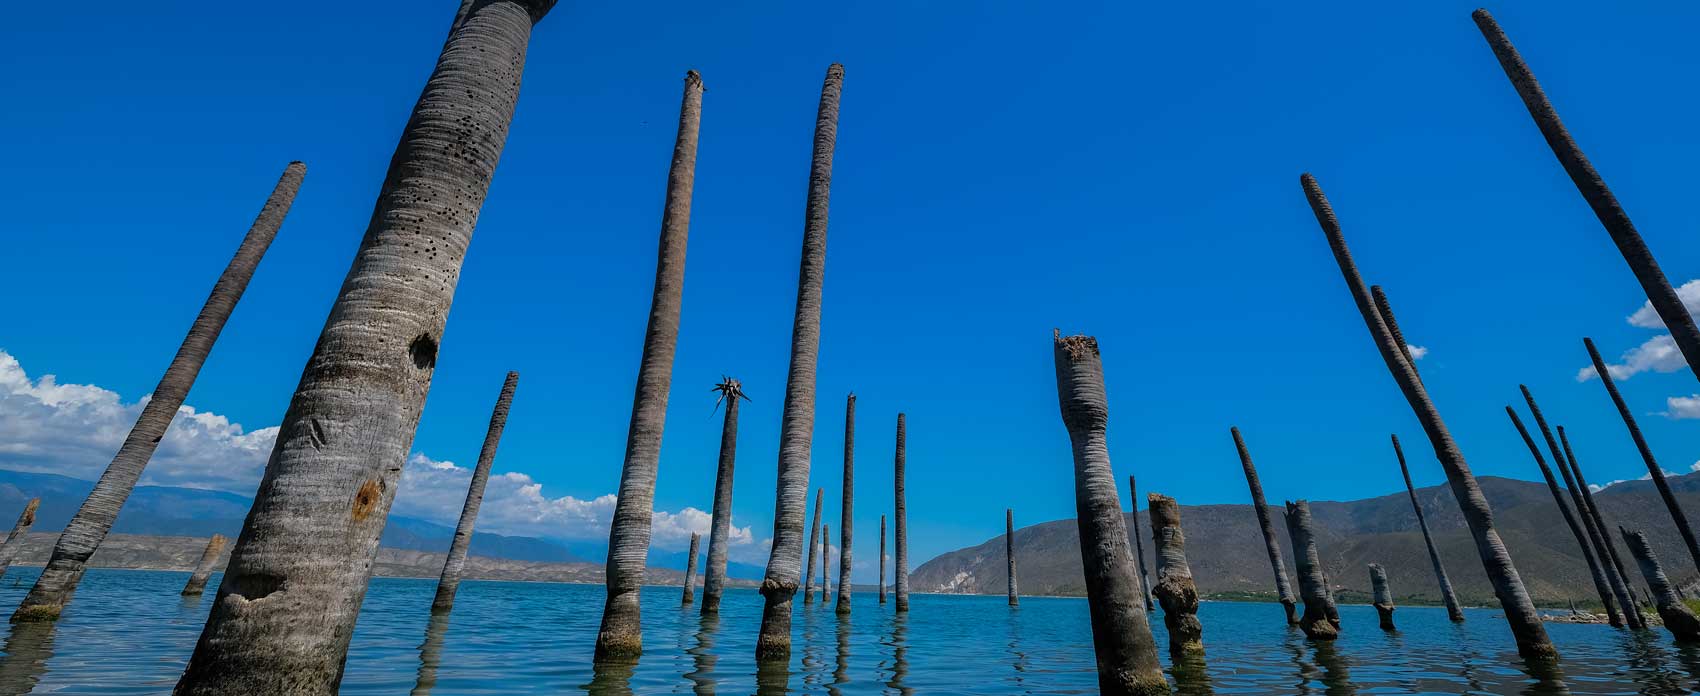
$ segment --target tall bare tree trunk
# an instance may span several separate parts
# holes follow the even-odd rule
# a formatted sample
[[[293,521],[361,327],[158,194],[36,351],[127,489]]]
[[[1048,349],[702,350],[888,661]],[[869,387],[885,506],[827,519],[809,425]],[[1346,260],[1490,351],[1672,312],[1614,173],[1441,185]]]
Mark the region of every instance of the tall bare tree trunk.
[[[1197,616],[1199,597],[1185,553],[1185,537],[1182,531],[1179,506],[1173,498],[1152,492],[1147,498],[1156,553],[1158,580],[1153,591],[1163,609],[1165,625],[1168,631],[1171,654],[1203,652],[1202,625]]]
[[[894,464],[895,498],[895,522],[894,537],[895,545],[894,590],[896,611],[900,613],[909,611],[907,542],[906,507],[906,416],[900,412],[897,417]]]
[[[821,578],[820,589],[820,598],[822,605],[826,603],[829,593],[829,582],[827,569],[829,565],[829,553],[830,547],[829,540],[830,526],[823,523],[822,528],[819,569]]]
[[[765,662],[788,661],[790,654],[791,607],[801,574],[797,564],[802,561],[803,518],[809,474],[814,412],[816,360],[818,355],[830,186],[843,68],[835,63],[828,68],[818,109],[809,185],[791,354],[782,423],[772,549],[761,589],[765,604],[756,651],[758,660]]]
[[[1414,513],[1424,538],[1425,543],[1450,620],[1454,622],[1463,622],[1465,618],[1440,556],[1435,546],[1421,505],[1418,500],[1400,443],[1396,435],[1392,435],[1391,440],[1412,505]]]
[[[1373,284],[1370,288],[1372,300],[1377,312],[1381,316],[1399,349],[1414,374],[1418,373],[1416,362],[1409,345],[1398,325],[1388,299],[1381,286]]]
[[[465,564],[487,482],[505,425],[519,376],[517,372],[510,371],[506,375],[490,419],[477,463],[472,473],[466,498],[444,566],[432,605],[432,612],[451,611],[464,570]]]
[[[887,536],[885,515],[881,515],[880,530],[880,548],[878,590],[878,600],[881,605],[886,603],[887,554],[886,541]]]
[[[85,570],[88,559],[102,543],[189,392],[214,345],[288,213],[306,172],[304,164],[292,161],[287,167],[216,284],[126,439],[73,518],[65,526],[44,569],[12,617],[12,621],[55,621],[71,598]]]
[[[690,606],[694,601],[694,589],[695,583],[700,534],[693,532],[690,538],[686,572],[684,579],[681,606]]]
[[[813,516],[810,528],[810,534],[805,565],[805,580],[803,588],[804,605],[812,605],[814,599],[815,573],[821,526],[820,522],[823,511],[824,489],[817,487]]]
[[[29,532],[35,521],[36,512],[40,503],[40,497],[29,499],[13,529],[6,538],[3,546],[0,546],[0,577],[3,577],[21,547],[20,539]]]
[[[1660,268],[1653,254],[1638,233],[1626,212],[1568,132],[1534,75],[1491,14],[1483,8],[1472,14],[1480,30],[1557,159],[1616,245],[1695,375],[1700,378],[1700,330]]]
[[[1395,608],[1392,595],[1384,568],[1380,564],[1370,563],[1368,567],[1371,575],[1373,604],[1378,614],[1380,629],[1391,631],[1397,629],[1393,619]]]
[[[719,455],[701,611],[704,616],[718,613],[725,585],[732,506],[732,497],[737,439],[739,400],[746,400],[738,380],[723,376],[723,381],[713,389],[720,394],[719,400],[727,403]]]
[[[696,71],[687,71],[674,151],[669,171],[658,250],[656,274],[642,357],[636,384],[622,474],[611,524],[605,575],[606,589],[605,607],[595,649],[596,659],[628,658],[642,653],[642,634],[639,596],[647,563],[653,515],[653,501],[680,319],[690,216],[704,87]]]
[[[852,392],[847,398],[844,446],[844,465],[842,498],[838,593],[835,613],[846,614],[851,613],[851,601],[852,583],[851,578],[853,533],[854,481],[854,448],[855,396]]]
[[[1424,429],[1444,470],[1476,545],[1486,573],[1500,602],[1521,654],[1526,658],[1543,660],[1556,657],[1557,653],[1503,543],[1493,524],[1492,510],[1459,449],[1417,375],[1390,333],[1381,312],[1376,307],[1353,261],[1331,206],[1314,178],[1304,173],[1301,182],[1314,213],[1327,239],[1356,305],[1383,360]]]
[[[1017,581],[1017,568],[1015,556],[1014,530],[1012,509],[1006,508],[1006,549],[1008,592],[1008,606],[1019,606],[1019,599]]]
[[[1667,481],[1662,468],[1656,460],[1635,419],[1616,386],[1610,372],[1590,338],[1584,338],[1584,343],[1598,375],[1617,409],[1648,470],[1649,474],[1682,538],[1696,568],[1700,571],[1700,544],[1684,512],[1674,495]]]
[[[1286,572],[1282,555],[1260,480],[1248,449],[1237,427],[1232,427],[1230,431],[1238,453],[1250,491],[1254,508],[1274,575],[1278,600],[1283,607],[1289,625],[1298,623],[1295,608],[1296,602]]]
[[[1666,627],[1679,642],[1700,642],[1700,620],[1682,601],[1675,587],[1669,581],[1643,532],[1625,530],[1620,527],[1619,531],[1637,562],[1652,594],[1657,610]]]
[[[365,235],[282,423],[278,439],[202,634],[175,692],[181,696],[335,693],[391,503],[428,391],[460,267],[509,128],[532,26],[554,5],[553,0],[484,0],[469,12],[449,40],[401,137]]]
[[[1601,532],[1605,556],[1609,558],[1612,571],[1623,586],[1626,597],[1620,599],[1624,601],[1625,617],[1630,628],[1643,629],[1647,628],[1645,619],[1641,615],[1626,567],[1623,563],[1609,532],[1611,528],[1605,521],[1592,497],[1592,492],[1573,453],[1563,425],[1555,427],[1565,455],[1566,466],[1574,477],[1576,487],[1586,505],[1588,515],[1593,519],[1595,527]]]
[[[1598,595],[1606,611],[1611,625],[1615,627],[1622,627],[1623,621],[1606,580],[1584,530],[1564,500],[1564,496],[1537,446],[1511,406],[1505,406],[1507,413],[1535,460],[1542,473],[1554,501],[1580,548]]]
[[[1330,619],[1332,601],[1322,569],[1307,501],[1302,500],[1294,502],[1286,502],[1284,518],[1294,550],[1295,570],[1304,607],[1299,626],[1308,638],[1315,640],[1335,640],[1339,633],[1339,625]]]
[[[204,549],[202,555],[180,594],[184,596],[198,596],[203,594],[206,583],[214,567],[228,540],[224,535],[214,534]]]
[[[1137,503],[1139,499],[1135,476],[1130,473],[1128,480],[1130,491],[1130,515],[1131,529],[1130,536],[1137,566],[1136,580],[1140,596],[1144,598],[1144,603],[1147,611],[1154,611],[1155,607],[1151,595],[1149,578],[1146,565]]]
[[[1161,669],[1132,560],[1107,446],[1107,398],[1097,340],[1083,335],[1062,337],[1059,331],[1052,342],[1061,416],[1072,444],[1078,530],[1101,694],[1112,696],[1167,694],[1171,691]]]

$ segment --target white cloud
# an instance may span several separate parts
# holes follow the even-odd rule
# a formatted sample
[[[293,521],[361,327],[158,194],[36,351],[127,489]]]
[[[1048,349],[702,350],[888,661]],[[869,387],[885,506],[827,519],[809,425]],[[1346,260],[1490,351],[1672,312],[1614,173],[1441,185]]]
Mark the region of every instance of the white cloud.
[[[1628,323],[1635,327],[1663,330],[1667,328],[1652,306],[1650,300],[1626,319]],[[1679,299],[1691,315],[1700,315],[1700,279],[1687,281],[1676,290]]]
[[[1595,484],[1589,484],[1589,489],[1596,493],[1615,485],[1628,482],[1632,480],[1639,481],[1651,480],[1651,474],[1647,473],[1635,479],[1621,479],[1610,481],[1603,485]],[[1691,472],[1700,471],[1700,462],[1697,462],[1689,468]],[[1667,470],[1663,470],[1664,476],[1669,477],[1679,476],[1677,473]]]
[[[1428,348],[1421,346],[1407,344],[1407,348],[1413,360],[1422,360],[1429,352]]]
[[[1645,341],[1639,346],[1624,353],[1617,363],[1607,363],[1607,369],[1612,377],[1617,380],[1627,379],[1642,372],[1668,373],[1687,368],[1687,363],[1669,334],[1661,334]],[[1667,329],[1648,300],[1627,318],[1628,324],[1641,328],[1661,330]],[[1676,290],[1679,299],[1691,315],[1700,315],[1700,279],[1688,281]],[[1595,378],[1597,374],[1591,365],[1578,370],[1576,380],[1580,382]]]
[[[1672,419],[1700,419],[1700,393],[1689,396],[1676,396],[1667,398],[1667,410],[1661,414]]]

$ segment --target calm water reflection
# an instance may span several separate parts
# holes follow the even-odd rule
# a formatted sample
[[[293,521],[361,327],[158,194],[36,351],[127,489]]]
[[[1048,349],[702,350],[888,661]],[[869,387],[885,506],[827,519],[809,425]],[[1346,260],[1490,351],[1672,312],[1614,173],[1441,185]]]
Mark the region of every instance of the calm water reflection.
[[[1096,688],[1086,606],[1080,600],[1029,598],[1012,610],[1003,597],[914,597],[912,613],[899,617],[868,593],[849,617],[836,616],[830,603],[798,611],[791,664],[757,667],[752,659],[762,600],[752,589],[729,590],[719,617],[701,618],[694,607],[680,609],[677,589],[652,587],[644,592],[646,653],[640,661],[594,666],[589,659],[600,617],[601,586],[476,582],[462,584],[453,615],[431,615],[434,580],[377,579],[373,583],[351,647],[342,692],[353,695],[410,693],[427,696],[573,692],[595,694],[1091,694]],[[1553,625],[1548,628],[1565,658],[1559,666],[1522,662],[1497,611],[1472,610],[1465,625],[1450,624],[1441,609],[1401,608],[1399,632],[1381,632],[1370,606],[1342,607],[1345,635],[1334,644],[1312,643],[1284,625],[1278,605],[1205,603],[1199,612],[1206,629],[1203,658],[1163,662],[1183,694],[1687,694],[1698,684],[1700,648],[1673,645],[1664,632],[1631,633],[1598,626]],[[185,600],[177,595],[187,573],[90,570],[72,606],[56,626],[19,626],[4,640],[5,659],[0,661],[0,693],[165,694],[170,692],[198,635],[213,595]],[[0,608],[17,604],[38,570],[15,567],[0,584]],[[1166,643],[1156,622],[1158,646]]]

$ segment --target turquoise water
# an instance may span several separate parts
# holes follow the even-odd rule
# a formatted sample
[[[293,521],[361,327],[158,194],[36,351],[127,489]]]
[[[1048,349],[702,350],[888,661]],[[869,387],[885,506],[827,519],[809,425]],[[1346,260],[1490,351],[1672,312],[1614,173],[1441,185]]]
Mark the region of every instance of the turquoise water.
[[[818,604],[796,614],[793,658],[788,670],[758,673],[752,656],[762,600],[752,589],[729,590],[719,620],[704,622],[693,608],[679,609],[679,588],[652,587],[643,592],[646,654],[637,664],[598,670],[590,661],[602,603],[602,586],[467,581],[445,626],[428,616],[435,580],[378,578],[372,583],[347,662],[342,694],[519,694],[523,693],[664,694],[1065,694],[1097,691],[1086,604],[1079,599],[1025,598],[1019,610],[1007,607],[1003,597],[914,596],[909,617],[898,619],[869,592],[856,597],[853,615],[844,620]],[[1206,602],[1201,611],[1207,651],[1203,665],[1166,665],[1183,694],[1464,693],[1687,694],[1700,678],[1700,648],[1674,646],[1665,632],[1635,634],[1587,624],[1548,627],[1564,658],[1561,675],[1532,676],[1522,664],[1496,611],[1470,609],[1468,623],[1453,626],[1440,609],[1415,607],[1398,610],[1399,633],[1383,633],[1370,606],[1341,607],[1346,634],[1334,645],[1314,645],[1283,625],[1278,605]],[[169,694],[201,629],[212,594],[185,602],[177,594],[188,574],[179,572],[92,570],[58,625],[8,637],[0,670],[0,693]],[[0,607],[17,604],[39,570],[15,567],[0,586]],[[1154,622],[1160,646],[1165,642],[1160,620]]]

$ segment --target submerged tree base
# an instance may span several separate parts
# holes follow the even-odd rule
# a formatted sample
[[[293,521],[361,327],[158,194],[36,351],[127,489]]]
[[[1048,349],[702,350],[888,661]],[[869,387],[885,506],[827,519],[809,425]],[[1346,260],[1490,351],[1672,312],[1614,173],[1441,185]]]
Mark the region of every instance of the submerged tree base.
[[[11,623],[26,623],[55,622],[61,617],[63,606],[37,604],[21,607],[11,617]]]

